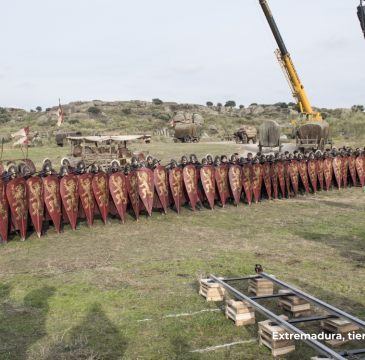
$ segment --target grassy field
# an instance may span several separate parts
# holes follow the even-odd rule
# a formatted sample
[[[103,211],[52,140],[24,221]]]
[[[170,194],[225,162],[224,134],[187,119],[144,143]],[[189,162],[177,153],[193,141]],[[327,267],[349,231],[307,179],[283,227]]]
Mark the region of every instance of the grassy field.
[[[273,359],[268,349],[252,342],[206,351],[195,351],[234,342],[254,340],[257,336],[257,324],[239,328],[226,319],[222,310],[223,302],[211,303],[198,295],[198,280],[212,274],[225,277],[247,276],[254,273],[254,264],[262,264],[266,271],[291,284],[360,318],[365,319],[365,308],[363,279],[365,274],[364,189],[356,188],[322,193],[285,200],[264,201],[260,204],[219,207],[214,211],[195,212],[185,207],[181,216],[170,210],[165,217],[154,212],[151,222],[141,215],[139,222],[134,222],[132,216],[127,215],[126,225],[120,225],[117,219],[105,227],[100,219],[96,219],[91,230],[81,224],[81,230],[74,232],[67,226],[64,234],[57,235],[53,227],[48,232],[48,237],[39,239],[31,233],[23,244],[17,236],[0,248],[0,359],[57,359]],[[209,152],[217,154],[234,152],[237,146],[199,144],[194,146],[182,144],[170,145],[161,143],[149,145],[152,155],[166,159],[196,152],[200,157]],[[33,151],[37,166],[48,155],[55,162],[67,153],[67,149],[43,149]],[[286,359],[308,359],[316,353],[298,340],[295,353],[282,357]],[[318,324],[305,323],[299,326],[307,332],[320,332]],[[265,300],[270,309],[278,314],[282,312],[276,300]],[[247,294],[247,282],[234,284]],[[360,348],[365,346],[364,342],[354,342],[349,348]],[[261,315],[255,314],[258,321],[265,320]],[[313,308],[313,314],[322,314],[319,310]]]

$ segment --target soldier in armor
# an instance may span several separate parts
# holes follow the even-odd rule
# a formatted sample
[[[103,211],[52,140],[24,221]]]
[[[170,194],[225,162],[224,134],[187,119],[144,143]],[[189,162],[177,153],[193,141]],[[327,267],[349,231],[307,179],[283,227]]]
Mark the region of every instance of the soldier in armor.
[[[71,166],[69,160],[67,158],[63,158],[61,161],[61,166],[67,166],[68,171],[71,175],[71,173],[75,173],[76,172],[76,168]]]
[[[190,160],[189,165],[192,165],[197,166],[201,164],[199,162],[196,155],[195,154],[191,154],[190,156]]]
[[[109,189],[109,193],[108,212],[108,222],[109,220],[109,214],[112,219],[115,219],[118,214],[118,211],[115,204],[112,196],[110,191]],[[114,174],[120,171],[120,164],[118,160],[113,160],[110,165],[110,167],[108,172],[107,174],[109,179],[113,174]],[[121,219],[120,219],[119,223],[123,223]]]
[[[32,175],[30,167],[26,165],[27,166],[23,166],[22,171],[22,177],[27,181],[31,176],[32,178]]]
[[[125,168],[124,166],[124,172],[123,170],[124,175],[128,176],[130,174],[131,170],[131,166],[130,164],[126,164]]]
[[[147,156],[147,160],[146,158],[147,163],[146,167],[151,170],[153,171],[153,157],[151,155]]]
[[[152,171],[155,171],[153,170],[159,166],[159,160],[156,158],[154,158],[153,161],[153,166]]]
[[[221,158],[221,163],[223,164],[227,164],[227,156],[226,155],[222,155]]]
[[[188,160],[186,156],[184,156],[186,155],[182,156],[180,163],[180,166],[183,170],[184,168],[184,167],[188,165]]]
[[[234,154],[232,154],[230,158],[230,160],[229,165],[232,166],[237,165],[237,156]]]
[[[288,159],[289,159],[289,151],[285,151],[284,154],[285,158]]]
[[[213,159],[211,155],[209,154],[207,154],[205,158],[207,159],[208,165],[213,165]]]
[[[253,158],[253,154],[252,153],[248,153],[247,156],[246,161],[248,164],[252,164]]]
[[[137,157],[133,157],[131,160],[131,171],[135,171],[139,169],[138,161]]]
[[[118,160],[113,160],[111,163],[108,173],[108,177],[112,176],[111,175],[120,171],[120,164]]]
[[[79,223],[79,219],[83,219],[87,227],[90,227],[89,221],[88,221],[81,199],[81,195],[79,199],[78,214],[78,221],[77,225]],[[78,178],[82,175],[86,173],[86,170],[85,165],[83,161],[79,161],[76,165],[76,175]]]

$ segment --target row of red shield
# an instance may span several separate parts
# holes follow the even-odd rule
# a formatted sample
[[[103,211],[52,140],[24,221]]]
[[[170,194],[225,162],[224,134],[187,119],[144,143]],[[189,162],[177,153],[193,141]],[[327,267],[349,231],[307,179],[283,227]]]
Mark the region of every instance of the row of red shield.
[[[108,174],[100,173],[95,175],[88,173],[80,176],[68,175],[59,180],[56,176],[52,175],[42,179],[36,176],[30,178],[26,181],[22,178],[12,179],[7,186],[4,181],[0,179],[0,234],[6,243],[9,225],[19,229],[23,240],[25,239],[28,216],[28,212],[39,237],[41,232],[45,206],[59,233],[62,213],[66,213],[73,229],[75,229],[79,207],[83,206],[90,225],[92,226],[95,203],[99,208],[103,219],[106,224],[109,210],[109,195],[110,193],[123,223],[125,218],[127,204],[129,200],[138,219],[140,200],[151,215],[155,190],[165,212],[172,198],[179,212],[182,201],[190,200],[194,211],[198,199],[198,184],[199,176],[206,196],[212,209],[218,194],[224,206],[227,197],[233,197],[238,205],[243,188],[249,204],[251,204],[253,197],[258,201],[263,181],[270,199],[272,192],[277,198],[279,189],[290,194],[290,183],[296,196],[300,178],[308,194],[310,180],[314,193],[319,185],[322,191],[325,187],[329,189],[334,175],[339,188],[346,185],[348,173],[356,184],[356,172],[363,187],[365,180],[365,157],[350,156],[321,160],[280,162],[239,166],[235,165],[229,168],[225,165],[218,167],[204,166],[198,171],[195,166],[189,165],[182,169],[178,167],[171,170],[169,175],[165,167],[159,166],[152,171],[146,168],[141,169],[126,176],[119,172],[112,174],[108,180]]]

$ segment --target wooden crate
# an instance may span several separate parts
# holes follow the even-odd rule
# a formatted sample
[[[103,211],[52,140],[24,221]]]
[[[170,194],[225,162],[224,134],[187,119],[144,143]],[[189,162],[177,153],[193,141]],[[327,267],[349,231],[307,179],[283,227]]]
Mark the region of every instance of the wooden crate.
[[[222,301],[224,300],[225,290],[220,284],[214,282],[213,280],[209,279],[202,279],[199,281],[200,285],[200,289],[199,294],[204,297],[205,297],[207,301]],[[219,278],[222,279],[224,278]]]
[[[241,326],[255,324],[255,310],[248,301],[243,301],[227,300],[226,303],[226,312],[225,310],[226,317],[231,319],[235,322],[236,326]]]
[[[256,294],[256,296],[268,295],[272,295],[273,293],[273,283],[268,280],[267,280],[263,278],[259,279],[249,279],[248,282],[248,292],[250,292]],[[273,277],[275,276],[271,275],[269,275]]]
[[[333,348],[341,346],[351,341],[349,338],[349,333],[356,333],[359,329],[359,328],[346,320],[342,319],[329,319],[327,320],[323,320],[320,325],[321,329],[329,332],[334,334],[338,334],[342,336],[343,340],[333,339],[335,340],[329,340],[325,341],[326,345],[327,345]]]
[[[303,317],[309,317],[311,314],[311,305],[307,300],[303,299],[298,296],[283,296],[279,298],[279,305],[281,306],[282,310],[285,310],[291,313],[294,318]],[[279,294],[291,293],[289,292],[291,291],[283,290],[279,290]]]
[[[277,356],[286,354],[295,351],[295,339],[289,340],[278,340],[274,339],[274,334],[286,334],[287,332],[285,329],[278,325],[269,325],[273,320],[266,320],[258,323],[259,329],[258,336],[260,345],[264,345],[270,349],[273,356]],[[284,314],[279,316],[284,320],[289,320]]]

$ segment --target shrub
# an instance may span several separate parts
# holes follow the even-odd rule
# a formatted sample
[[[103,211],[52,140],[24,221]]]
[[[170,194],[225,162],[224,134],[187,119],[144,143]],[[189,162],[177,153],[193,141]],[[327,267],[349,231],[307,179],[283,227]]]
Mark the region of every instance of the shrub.
[[[41,112],[42,111],[42,107],[41,106],[37,106],[36,108],[37,112]]]
[[[239,108],[242,109],[246,106],[243,105],[239,105]]]
[[[218,107],[222,107],[222,104],[218,102],[217,105]]]
[[[163,104],[163,101],[157,98],[153,98],[155,99],[152,99],[152,103],[155,105],[159,105]]]
[[[289,106],[294,106],[297,104],[293,102],[289,102],[288,105]]]
[[[30,112],[34,113],[35,111],[36,110],[30,109]]]
[[[94,114],[98,114],[101,113],[101,109],[97,107],[91,107],[86,110],[90,113]]]
[[[362,105],[353,105],[355,106],[351,106],[353,107],[351,108],[353,112],[364,112],[364,106]]]
[[[296,106],[293,106],[293,110],[295,110],[299,112],[300,113],[301,112],[300,108],[298,104],[294,105]]]
[[[283,109],[288,108],[288,105],[284,102],[279,102],[274,105],[277,106]]]
[[[208,101],[206,104],[207,107],[212,107],[213,105],[213,103]]]
[[[225,107],[229,107],[232,108],[236,106],[236,105],[235,101],[230,100],[226,102]]]
[[[324,120],[328,118],[328,114],[324,113],[321,113],[322,119]]]
[[[46,108],[45,112],[46,111],[47,112],[51,111],[51,108]]]
[[[69,122],[67,123],[72,124],[81,124],[79,120],[77,119],[72,119],[67,121]]]
[[[125,108],[127,109],[122,109],[122,113],[125,115],[130,115],[131,113],[131,108]]]
[[[259,104],[255,103],[251,103],[253,104],[250,104],[250,106],[257,106]]]

